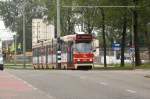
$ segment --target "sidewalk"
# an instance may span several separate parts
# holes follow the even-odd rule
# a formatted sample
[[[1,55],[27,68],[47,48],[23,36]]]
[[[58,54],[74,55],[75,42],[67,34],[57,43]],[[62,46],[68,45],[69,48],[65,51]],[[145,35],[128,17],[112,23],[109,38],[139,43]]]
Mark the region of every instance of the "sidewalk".
[[[24,81],[10,74],[5,71],[0,71],[0,99],[51,99],[53,98],[49,96],[44,93],[36,88],[35,88],[31,85]]]

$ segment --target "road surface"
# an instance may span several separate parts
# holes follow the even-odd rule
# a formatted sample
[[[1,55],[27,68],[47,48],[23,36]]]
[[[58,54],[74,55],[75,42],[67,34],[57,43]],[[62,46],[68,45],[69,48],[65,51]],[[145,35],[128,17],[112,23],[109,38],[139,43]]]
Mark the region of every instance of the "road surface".
[[[4,72],[0,72],[0,82],[2,81],[2,83],[0,83],[0,89],[3,88],[0,91],[0,99],[53,99],[150,99],[150,78],[145,77],[145,76],[150,75],[150,71],[141,70],[129,71],[63,71],[45,70],[47,71],[39,70],[5,70]],[[11,90],[7,87],[11,87],[15,89],[16,90]]]

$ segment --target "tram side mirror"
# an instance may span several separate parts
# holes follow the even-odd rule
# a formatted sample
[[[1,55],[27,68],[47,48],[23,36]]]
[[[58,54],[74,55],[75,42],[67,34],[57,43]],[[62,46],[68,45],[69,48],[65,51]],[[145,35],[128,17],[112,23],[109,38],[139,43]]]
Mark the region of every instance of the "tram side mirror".
[[[77,48],[73,48],[74,51],[78,51],[78,49]]]
[[[96,49],[93,49],[93,52],[96,52]]]

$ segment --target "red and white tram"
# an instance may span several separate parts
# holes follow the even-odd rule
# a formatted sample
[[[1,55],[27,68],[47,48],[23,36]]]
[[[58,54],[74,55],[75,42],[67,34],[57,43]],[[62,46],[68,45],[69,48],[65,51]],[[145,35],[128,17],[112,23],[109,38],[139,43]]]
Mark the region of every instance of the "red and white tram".
[[[64,69],[92,69],[93,67],[93,60],[94,58],[92,42],[93,40],[93,36],[90,34],[76,34],[72,35],[68,35],[60,38],[61,40],[61,68]],[[53,40],[49,41],[41,42],[33,46],[33,65],[35,69],[42,69],[57,68],[57,53],[58,47],[57,49],[58,43],[57,45],[57,40]]]

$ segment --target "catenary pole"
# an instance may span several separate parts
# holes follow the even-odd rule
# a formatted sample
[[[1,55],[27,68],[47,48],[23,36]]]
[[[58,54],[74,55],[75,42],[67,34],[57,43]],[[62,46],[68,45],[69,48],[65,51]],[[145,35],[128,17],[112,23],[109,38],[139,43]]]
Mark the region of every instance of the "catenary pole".
[[[60,32],[61,34],[60,27],[60,0],[57,0],[57,37],[58,43],[57,48],[58,46],[57,55],[57,68],[60,69],[61,69],[61,49],[60,45],[61,47],[60,42]]]
[[[24,63],[23,64],[24,68],[26,68],[26,63],[25,59],[26,55],[26,42],[25,29],[25,3],[23,6],[23,53],[24,61],[23,59]]]

